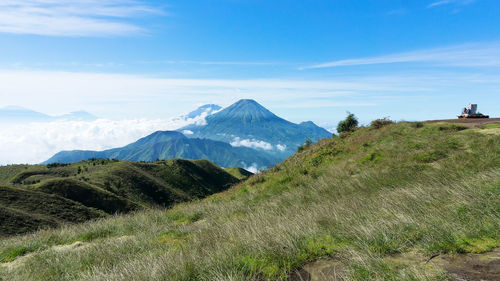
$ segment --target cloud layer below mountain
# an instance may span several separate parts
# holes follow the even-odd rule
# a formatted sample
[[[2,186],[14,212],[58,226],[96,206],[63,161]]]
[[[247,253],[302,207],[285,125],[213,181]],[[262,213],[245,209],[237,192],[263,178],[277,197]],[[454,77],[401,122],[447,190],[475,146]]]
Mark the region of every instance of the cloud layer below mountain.
[[[101,150],[123,146],[158,130],[173,130],[192,123],[201,122],[200,118],[191,119],[178,118],[166,119],[138,119],[118,120],[100,119],[93,121],[62,121],[14,124],[0,124],[0,165],[19,163],[28,163],[33,164],[42,162],[61,150]]]

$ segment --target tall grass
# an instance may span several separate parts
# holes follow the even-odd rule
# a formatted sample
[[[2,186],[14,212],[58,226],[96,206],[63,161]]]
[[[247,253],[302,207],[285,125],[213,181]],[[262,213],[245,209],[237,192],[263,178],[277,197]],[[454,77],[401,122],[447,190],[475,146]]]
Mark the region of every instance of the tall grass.
[[[345,280],[438,280],[446,277],[442,272],[388,261],[386,256],[413,251],[429,256],[445,252],[479,252],[498,245],[500,235],[500,137],[456,128],[446,124],[414,126],[405,122],[375,129],[365,128],[328,140],[323,140],[266,172],[255,176],[228,191],[194,202],[180,204],[168,210],[160,209],[122,215],[78,225],[0,240],[0,279],[10,280],[285,280],[291,272],[318,258],[328,258],[338,261],[344,269],[339,276]]]

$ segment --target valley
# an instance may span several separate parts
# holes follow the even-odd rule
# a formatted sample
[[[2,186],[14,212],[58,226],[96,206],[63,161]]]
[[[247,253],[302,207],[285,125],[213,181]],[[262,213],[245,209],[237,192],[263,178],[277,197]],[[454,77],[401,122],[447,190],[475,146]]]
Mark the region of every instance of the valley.
[[[209,161],[203,160],[190,161],[178,159],[145,163],[100,159],[93,159],[70,164],[32,165],[14,165],[0,167],[0,236],[19,234],[35,231],[39,229],[61,226],[70,223],[81,223],[88,220],[107,217],[117,214],[153,208],[169,207],[176,203],[202,198],[230,187],[252,174],[246,171],[234,169],[227,172]]]

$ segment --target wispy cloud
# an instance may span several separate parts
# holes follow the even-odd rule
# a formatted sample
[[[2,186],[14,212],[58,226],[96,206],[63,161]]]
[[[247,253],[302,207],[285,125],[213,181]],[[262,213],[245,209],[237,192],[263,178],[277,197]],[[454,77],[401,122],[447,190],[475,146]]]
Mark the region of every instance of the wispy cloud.
[[[345,110],[357,110],[374,115],[382,109],[374,110],[374,106],[394,105],[403,102],[426,102],[430,95],[435,96],[453,93],[454,98],[460,96],[469,102],[470,92],[494,96],[499,94],[500,77],[498,71],[475,71],[455,71],[451,69],[431,69],[424,72],[400,71],[396,73],[372,74],[354,73],[338,77],[310,80],[288,78],[274,79],[173,79],[163,77],[126,74],[83,73],[39,71],[0,71],[0,107],[8,105],[19,105],[39,111],[54,115],[81,109],[87,110],[98,116],[109,118],[129,118],[146,117],[150,119],[180,115],[192,109],[194,104],[204,104],[213,103],[226,106],[242,98],[251,98],[276,111],[278,115],[294,122],[309,120],[319,123],[342,118]],[[401,118],[410,118],[411,112],[399,112]],[[400,104],[389,111],[398,110]],[[374,117],[365,115],[365,119]]]
[[[476,0],[439,0],[441,1],[436,1],[431,3],[426,7],[428,8],[432,8],[447,5],[453,4],[458,5],[464,6],[476,2]]]
[[[185,64],[206,65],[227,65],[231,66],[236,65],[259,66],[280,65],[282,65],[286,63],[274,62],[262,62],[256,61],[258,62],[246,61],[189,61],[183,60],[185,61],[163,61],[163,63],[168,64]]]
[[[380,64],[403,63],[430,63],[436,65],[474,67],[485,66],[500,66],[500,42],[495,43],[481,44],[469,44],[447,47],[420,50],[380,56],[351,59],[333,61],[304,67],[300,69],[330,68],[331,67],[350,66],[371,65]]]
[[[455,1],[449,0],[443,0],[441,1],[437,1],[432,3],[427,6],[429,8],[440,6],[452,3],[453,2]]]
[[[130,22],[130,19],[146,15],[159,14],[164,14],[163,10],[146,5],[134,0],[76,0],[72,1],[58,0],[6,0],[0,2],[0,32],[6,33],[29,34],[55,36],[118,36],[134,34],[139,34],[147,32],[144,28],[136,24]]]
[[[401,79],[395,80],[391,77],[386,80],[382,77],[371,79],[350,78],[335,80],[268,79],[174,79],[158,77],[120,74],[85,73],[38,71],[0,71],[0,105],[18,104],[38,110],[45,111],[57,110],[64,107],[66,111],[79,109],[84,105],[90,106],[100,116],[99,107],[104,107],[108,101],[114,107],[107,106],[105,110],[108,114],[113,114],[113,108],[117,110],[123,106],[129,106],[136,110],[152,101],[156,109],[159,101],[169,104],[173,101],[192,105],[202,101],[218,103],[224,105],[242,98],[264,99],[285,106],[290,102],[296,99],[338,98],[336,102],[352,102],[345,100],[359,92],[371,91],[391,92],[396,91],[405,92],[423,90],[420,86],[414,87],[412,82],[406,82]],[[75,109],[73,105],[81,105]],[[363,100],[363,104],[370,103]],[[303,104],[303,100],[297,103]],[[337,106],[340,104],[329,104]],[[327,103],[322,102],[323,106]]]

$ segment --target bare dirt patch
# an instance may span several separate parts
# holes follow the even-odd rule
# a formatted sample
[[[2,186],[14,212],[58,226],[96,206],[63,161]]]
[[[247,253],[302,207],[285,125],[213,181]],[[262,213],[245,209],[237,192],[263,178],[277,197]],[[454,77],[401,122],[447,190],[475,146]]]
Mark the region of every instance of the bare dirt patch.
[[[332,259],[321,259],[307,264],[302,268],[291,273],[288,281],[336,281],[344,280],[346,273],[344,267],[339,261]]]
[[[76,242],[71,244],[59,245],[55,245],[43,251],[52,250],[59,252],[68,251],[82,249],[86,246],[91,245],[88,243],[86,243],[78,241]],[[10,262],[4,263],[0,263],[0,267],[2,267],[8,270],[13,270],[21,266],[29,259],[35,255],[35,253],[28,253],[28,254],[21,256],[18,257],[14,260]]]
[[[429,262],[442,268],[451,275],[451,280],[458,281],[500,281],[500,248],[497,248],[490,252],[478,254],[468,254],[446,255],[436,257]]]
[[[433,256],[432,258],[426,257],[417,252],[410,252],[386,257],[388,261],[408,267],[415,268],[423,274],[422,276],[432,276],[440,272],[446,273],[450,281],[500,281],[500,248],[497,248],[490,252],[476,254],[472,253],[466,254],[445,254]],[[337,260],[332,258],[328,259],[321,259],[310,263],[290,274],[288,281],[336,281],[345,280],[348,273],[344,264]]]

